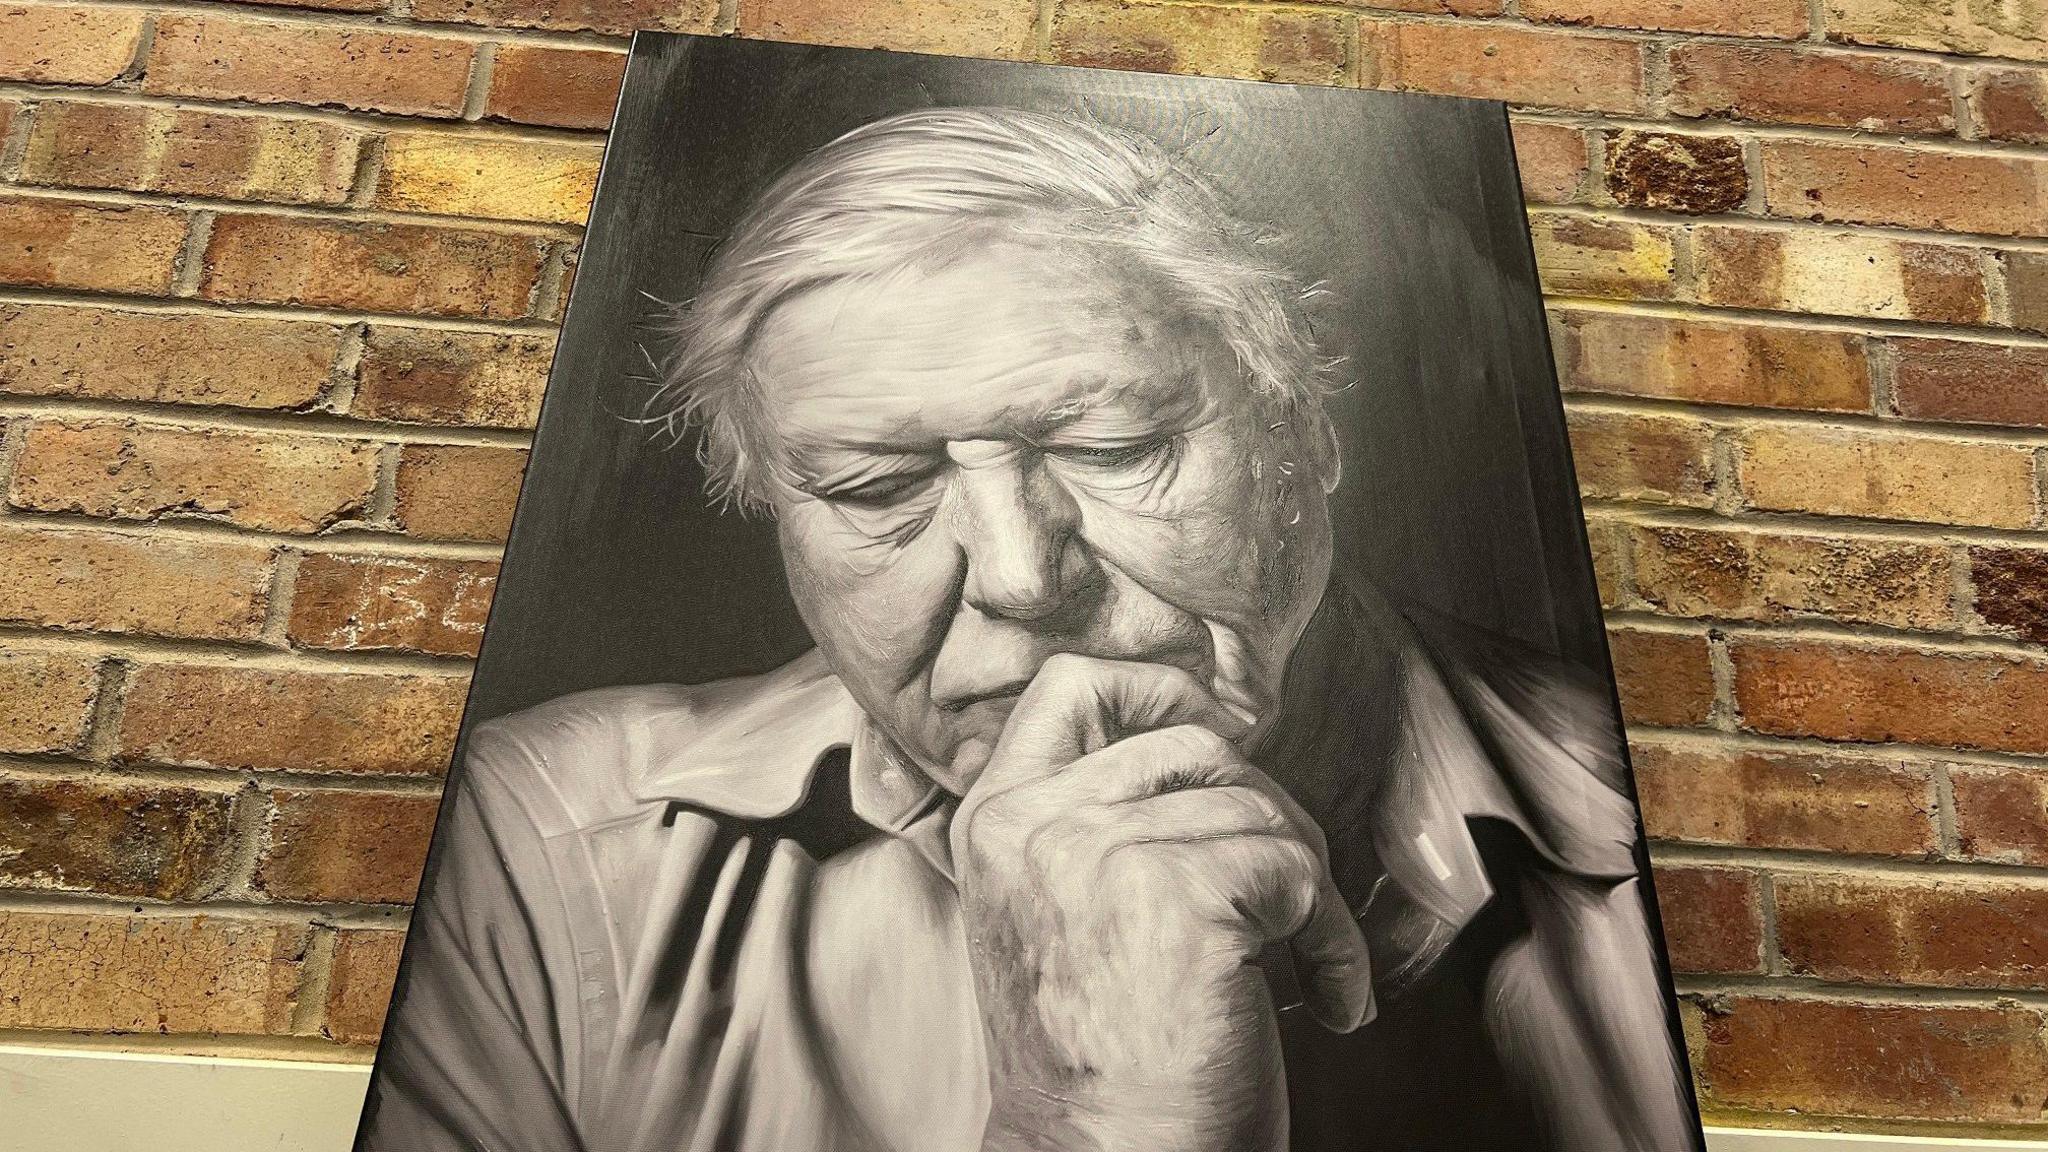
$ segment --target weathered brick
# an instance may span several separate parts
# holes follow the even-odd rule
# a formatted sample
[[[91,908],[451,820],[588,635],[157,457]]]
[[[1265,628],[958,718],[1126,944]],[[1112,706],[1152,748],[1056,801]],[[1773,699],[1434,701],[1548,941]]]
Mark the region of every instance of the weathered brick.
[[[1583,199],[1589,166],[1586,134],[1579,128],[1517,119],[1512,124],[1513,141],[1524,197],[1533,202],[1551,204],[1575,203]]]
[[[1775,621],[1817,616],[1847,622],[1936,630],[1955,626],[1950,606],[1954,571],[1948,548],[1908,541],[1770,533],[1712,528],[1638,526],[1631,531],[1637,596],[1661,612],[1676,616]]]
[[[1497,99],[1513,104],[1623,113],[1641,112],[1647,104],[1641,50],[1633,40],[1498,25],[1367,22],[1361,32],[1363,78],[1368,86]]]
[[[2012,322],[2015,327],[2038,333],[2048,333],[2048,253],[2010,251],[2002,254],[2007,292]]]
[[[219,301],[278,303],[384,312],[513,319],[524,315],[545,263],[545,243],[533,235],[493,230],[358,222],[279,216],[228,216],[216,220],[205,251],[200,295]]]
[[[1655,871],[1655,885],[1669,958],[1674,971],[1690,973],[1755,973],[1763,970],[1760,884],[1755,873],[1739,869],[1659,865]]]
[[[964,56],[1022,59],[1033,55],[1035,7],[1001,0],[868,0],[856,5],[833,0],[738,0],[737,19],[739,33],[749,37],[862,47],[876,47]]]
[[[2038,643],[2048,643],[2048,552],[2040,549],[1984,546],[1969,549],[1971,605],[1979,618],[1992,630]]]
[[[351,406],[352,414],[372,419],[420,423],[530,429],[535,424],[554,349],[553,337],[476,334],[378,326],[369,329],[358,371],[358,384]]]
[[[139,917],[0,909],[0,1027],[94,1032],[284,1034],[290,1030],[293,1001],[308,936],[304,925],[220,917]]]
[[[217,639],[255,638],[264,621],[271,568],[271,550],[258,544],[109,532],[43,529],[0,520],[0,620],[58,629]]]
[[[401,451],[396,483],[395,520],[406,533],[431,539],[502,543],[508,531],[528,454],[523,449],[483,446],[443,445],[406,445]]]
[[[1676,0],[1523,0],[1520,14],[1532,20],[1619,28],[1708,33],[1784,39],[1803,38],[1809,27],[1807,7],[1803,0],[1742,0],[1708,5]]]
[[[191,899],[206,895],[230,861],[232,792],[227,790],[82,779],[0,778],[0,862],[0,886],[57,891],[83,891],[162,900]]]
[[[1740,141],[1730,137],[1625,130],[1608,134],[1605,140],[1605,187],[1616,203],[1627,207],[1692,214],[1709,214],[1735,210],[1743,205],[1750,187]]]
[[[1895,356],[1894,405],[1900,415],[1919,419],[2048,428],[2048,349],[1988,342],[1901,337],[1890,342]]]
[[[1629,528],[1627,524],[1593,514],[1586,517],[1589,549],[1603,609],[1621,607],[1626,601],[1624,582]]]
[[[1567,412],[1574,466],[1582,493],[1592,498],[1634,500],[1704,507],[1712,503],[1714,484],[1712,453],[1713,427],[1690,418],[1571,410]]]
[[[1916,433],[1883,433],[1816,427],[1760,427],[1745,432],[1738,442],[1738,474],[1747,505],[1759,509],[1989,527],[2025,528],[2033,517],[2033,471],[2031,450],[2019,445],[1963,441]]]
[[[1552,337],[1562,385],[1566,390],[1686,400],[1703,403],[1829,411],[1868,411],[1871,400],[1866,338],[1856,334],[1779,326],[1701,321],[1615,312],[1558,308],[1552,310]]]
[[[1981,73],[1971,91],[1970,102],[1977,134],[1990,139],[2032,144],[2048,143],[2048,74],[2034,70],[2013,69]]]
[[[1337,83],[1345,78],[1350,60],[1348,25],[1343,18],[1330,14],[1152,3],[1141,0],[1060,0],[1053,12],[1051,43],[1053,59],[1063,64],[1160,72],[1195,73],[1301,83]]]
[[[1699,725],[1709,718],[1715,695],[1707,638],[1700,634],[1656,632],[1624,627],[1609,627],[1607,637],[1624,718],[1628,724]]]
[[[1733,307],[1962,324],[1984,324],[1992,319],[1986,252],[1974,247],[1899,240],[1861,233],[1704,226],[1694,231],[1694,260],[1700,302]]]
[[[140,44],[146,14],[142,9],[30,3],[0,6],[0,80],[55,84],[100,85],[113,81],[127,69]]]
[[[399,132],[387,135],[374,201],[380,208],[482,218],[582,224],[587,217],[603,148],[598,143],[554,142],[484,138],[466,134]]]
[[[23,649],[0,649],[0,753],[59,753],[75,750],[86,736],[98,684],[97,664],[88,657]]]
[[[1775,885],[1780,948],[1792,972],[1833,981],[2036,990],[2048,987],[2048,888],[1971,880],[1912,882],[1848,876],[1780,876]]]
[[[685,32],[714,32],[718,11],[718,0],[415,0],[411,15],[417,20],[473,24],[499,28],[539,28],[563,31],[591,31],[624,37],[641,28]]]
[[[1968,856],[1987,861],[2038,866],[2048,865],[2048,773],[2037,769],[1955,765],[1949,768],[1960,849]]]
[[[2040,1084],[2048,1083],[2048,1051],[2042,1039],[2043,1018],[2038,1011],[2014,1005],[1976,1007],[1915,1004],[1877,1004],[1739,996],[1710,1001],[1703,1019],[1704,1042],[1699,1077],[1707,1104],[1810,1114],[2027,1123],[2041,1120]]]
[[[1819,642],[1740,639],[1731,643],[1737,704],[1745,728],[1769,734],[1877,743],[1896,742],[2028,753],[2048,752],[2048,663],[1988,653],[1941,652],[1876,645],[1838,645]]]
[[[1572,215],[1539,213],[1529,216],[1531,235],[1543,289],[1552,294],[1666,301],[1675,297],[1676,244],[1680,233],[1676,227]]]
[[[2048,22],[2037,5],[1999,0],[1824,0],[1824,19],[1828,37],[1833,40],[1963,54],[2004,56],[2028,60],[2048,60]]]
[[[285,532],[315,532],[364,512],[376,482],[377,448],[372,443],[336,438],[115,422],[40,422],[30,426],[16,463],[8,501],[16,508],[133,520],[191,517],[219,520],[244,527]]]
[[[1893,145],[1839,144],[1769,138],[1761,143],[1766,211],[1782,217],[2018,236],[2039,235],[2048,230],[2048,159],[1936,151]]]
[[[44,198],[0,197],[0,282],[48,288],[158,295],[168,293],[189,220],[185,213],[165,208],[77,203]]]
[[[297,409],[319,399],[340,344],[340,329],[327,324],[212,315],[177,314],[40,304],[0,304],[0,393],[269,409]]]
[[[326,1002],[324,1032],[337,1042],[354,1045],[374,1044],[380,1036],[402,952],[405,934],[401,931],[345,929],[337,933]]]
[[[305,647],[350,650],[397,650],[474,657],[495,589],[497,568],[496,562],[314,554],[303,557],[298,566],[287,633],[293,643]]]
[[[149,93],[264,103],[294,103],[411,115],[454,116],[462,113],[475,47],[465,40],[372,28],[347,28],[208,15],[166,14],[159,16],[143,79],[143,90]]]
[[[465,695],[466,677],[331,673],[226,665],[151,664],[136,667],[123,709],[118,752],[123,760],[227,768],[347,773],[433,774],[445,771]]]
[[[1946,133],[1956,128],[1945,68],[1928,62],[1875,55],[1737,46],[1710,42],[1674,45],[1670,58],[1671,86],[1669,111],[1681,117],[1727,117],[1740,120],[1820,125],[1892,133]]]
[[[1939,852],[1932,769],[1898,761],[1815,753],[1766,751],[1734,746],[1639,741],[1631,744],[1635,783],[1648,835],[1654,839],[1742,847],[1925,858]]]
[[[178,194],[242,200],[334,204],[347,199],[354,176],[360,135],[353,130],[314,120],[138,105],[48,101],[38,107],[22,161],[24,183]]]
[[[273,813],[255,879],[258,889],[277,899],[323,902],[406,904],[413,901],[435,820],[438,798],[423,794],[301,790],[272,792]]]
[[[502,44],[497,47],[484,112],[490,118],[525,123],[574,128],[602,129],[609,125],[623,77],[626,55],[617,52],[528,45]]]

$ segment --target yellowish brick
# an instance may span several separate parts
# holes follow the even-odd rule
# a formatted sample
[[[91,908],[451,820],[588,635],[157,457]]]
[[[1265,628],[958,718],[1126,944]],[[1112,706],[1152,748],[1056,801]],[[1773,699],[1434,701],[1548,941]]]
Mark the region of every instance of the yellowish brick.
[[[375,202],[385,208],[459,216],[579,224],[586,219],[602,153],[600,145],[482,138],[439,133],[400,132],[388,137]]]
[[[1769,510],[2006,528],[2026,528],[2033,519],[2033,452],[2026,446],[1957,440],[1941,436],[1802,426],[1754,428],[1742,437],[1738,473],[1746,502],[1752,507]]]

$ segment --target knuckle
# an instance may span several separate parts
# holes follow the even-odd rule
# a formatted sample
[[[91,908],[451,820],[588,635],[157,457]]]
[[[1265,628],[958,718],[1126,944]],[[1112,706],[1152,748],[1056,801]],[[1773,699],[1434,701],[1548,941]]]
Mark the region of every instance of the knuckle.
[[[1191,758],[1204,762],[1211,762],[1231,755],[1230,745],[1224,738],[1209,729],[1196,725],[1180,725],[1158,730],[1159,739]]]

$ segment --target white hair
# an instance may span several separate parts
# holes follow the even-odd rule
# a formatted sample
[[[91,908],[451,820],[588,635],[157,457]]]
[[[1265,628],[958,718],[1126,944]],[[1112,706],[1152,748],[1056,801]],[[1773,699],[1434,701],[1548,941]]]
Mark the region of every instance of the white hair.
[[[1149,271],[1192,316],[1211,321],[1274,421],[1292,423],[1325,489],[1335,489],[1339,468],[1336,438],[1322,404],[1331,363],[1320,357],[1299,308],[1311,292],[1263,251],[1271,238],[1230,213],[1212,189],[1153,140],[1137,134],[1046,114],[1004,108],[950,108],[903,113],[856,128],[806,157],[775,181],[734,228],[706,272],[697,296],[673,313],[672,350],[663,360],[647,418],[679,437],[688,425],[703,429],[698,451],[715,501],[765,511],[759,400],[745,364],[753,339],[778,304],[823,285],[937,266],[977,247],[990,228],[1093,246],[1112,260]]]

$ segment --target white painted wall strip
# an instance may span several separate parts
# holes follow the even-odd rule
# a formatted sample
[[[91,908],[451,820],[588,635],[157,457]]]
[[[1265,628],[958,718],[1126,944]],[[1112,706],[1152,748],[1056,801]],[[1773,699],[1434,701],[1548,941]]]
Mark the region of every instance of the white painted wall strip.
[[[0,1152],[348,1152],[369,1072],[367,1066],[0,1045]],[[1985,1141],[1709,1128],[1710,1152],[1992,1152],[2003,1148],[2048,1152],[2048,1141]]]

